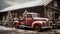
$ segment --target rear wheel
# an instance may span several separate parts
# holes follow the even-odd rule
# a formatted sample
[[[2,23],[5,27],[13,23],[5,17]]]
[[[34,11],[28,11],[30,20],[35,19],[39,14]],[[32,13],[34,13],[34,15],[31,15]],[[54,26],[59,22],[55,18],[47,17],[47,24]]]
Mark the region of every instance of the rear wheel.
[[[34,30],[37,31],[39,31],[41,27],[37,24],[34,25]]]
[[[19,28],[17,26],[19,25],[16,23],[14,23],[13,27],[15,28]]]

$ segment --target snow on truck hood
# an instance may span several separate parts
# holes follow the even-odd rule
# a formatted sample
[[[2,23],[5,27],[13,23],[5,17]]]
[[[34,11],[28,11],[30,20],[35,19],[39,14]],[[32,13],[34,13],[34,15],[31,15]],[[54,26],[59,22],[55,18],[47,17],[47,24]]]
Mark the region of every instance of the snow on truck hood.
[[[35,17],[32,19],[38,19],[38,20],[42,19],[43,20],[47,20],[48,22],[48,18],[45,18]]]
[[[44,23],[48,22],[48,18],[44,18],[36,17],[32,19],[38,20],[36,21],[35,22],[43,24],[41,23],[45,22]],[[40,20],[41,20],[41,21],[40,22]],[[43,21],[42,22],[42,20],[43,20]],[[45,20],[47,21],[44,21]]]

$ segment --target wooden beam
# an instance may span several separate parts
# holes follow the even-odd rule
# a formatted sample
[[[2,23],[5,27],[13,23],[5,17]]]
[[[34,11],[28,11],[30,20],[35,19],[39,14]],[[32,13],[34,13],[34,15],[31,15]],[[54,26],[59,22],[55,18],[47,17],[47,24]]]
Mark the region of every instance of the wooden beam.
[[[60,9],[59,9],[55,7],[46,6],[49,8],[57,11],[60,11]]]

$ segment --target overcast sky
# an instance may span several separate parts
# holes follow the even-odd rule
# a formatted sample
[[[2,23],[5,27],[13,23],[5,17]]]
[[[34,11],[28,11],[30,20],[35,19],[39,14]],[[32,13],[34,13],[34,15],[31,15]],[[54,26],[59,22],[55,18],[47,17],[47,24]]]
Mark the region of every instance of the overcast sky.
[[[29,2],[34,0],[0,0],[0,10],[13,5],[24,3]]]

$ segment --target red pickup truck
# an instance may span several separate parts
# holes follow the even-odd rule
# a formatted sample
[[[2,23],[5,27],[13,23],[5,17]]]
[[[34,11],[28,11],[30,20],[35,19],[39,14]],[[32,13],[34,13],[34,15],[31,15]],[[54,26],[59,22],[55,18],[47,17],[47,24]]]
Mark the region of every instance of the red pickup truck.
[[[22,25],[34,28],[36,30],[38,30],[42,28],[51,28],[50,25],[51,24],[47,21],[49,21],[48,18],[41,18],[39,14],[37,13],[29,13],[31,12],[27,13],[18,21],[20,22],[16,21],[15,23],[19,24],[15,26],[17,26]]]

